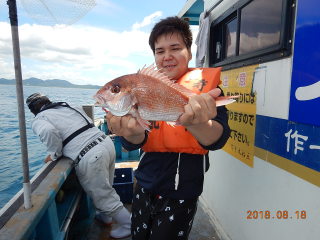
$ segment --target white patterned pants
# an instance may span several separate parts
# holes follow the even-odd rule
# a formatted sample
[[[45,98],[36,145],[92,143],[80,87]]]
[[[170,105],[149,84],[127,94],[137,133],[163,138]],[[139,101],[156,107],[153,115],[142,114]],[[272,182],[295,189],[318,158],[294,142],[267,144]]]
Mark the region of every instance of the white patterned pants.
[[[194,216],[196,215],[198,198],[185,200],[181,199],[179,200],[175,199],[163,198],[151,193],[144,189],[137,183],[133,197],[132,212],[132,224],[131,231],[133,240],[187,240],[192,227]]]

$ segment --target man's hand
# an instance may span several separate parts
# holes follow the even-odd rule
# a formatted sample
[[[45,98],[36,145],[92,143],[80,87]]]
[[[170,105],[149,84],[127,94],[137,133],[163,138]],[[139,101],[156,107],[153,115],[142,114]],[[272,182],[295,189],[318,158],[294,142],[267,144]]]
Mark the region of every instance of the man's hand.
[[[45,164],[46,163],[53,160],[51,158],[49,154],[45,160]]]
[[[221,90],[218,88],[216,88],[207,93],[201,93],[200,95],[196,95],[190,98],[189,102],[184,108],[185,112],[179,119],[180,124],[187,127],[192,125],[196,125],[204,123],[206,123],[210,120],[217,116],[217,112],[215,100],[221,93]]]
[[[120,117],[121,116],[116,116],[112,114],[109,112],[107,115],[107,124],[109,128],[110,131],[114,133],[118,136],[122,136],[130,142],[136,144],[137,144],[141,143],[144,139],[145,135],[145,131],[143,128],[136,120],[132,115],[127,115]]]
[[[221,94],[221,90],[217,88],[207,93],[202,93],[202,94],[191,97],[188,104],[185,107],[185,112],[179,119],[180,123],[196,138],[198,142],[205,146],[208,146],[216,142],[221,136],[223,132],[223,128],[221,124],[213,120],[210,120],[217,116],[217,111],[215,99]]]

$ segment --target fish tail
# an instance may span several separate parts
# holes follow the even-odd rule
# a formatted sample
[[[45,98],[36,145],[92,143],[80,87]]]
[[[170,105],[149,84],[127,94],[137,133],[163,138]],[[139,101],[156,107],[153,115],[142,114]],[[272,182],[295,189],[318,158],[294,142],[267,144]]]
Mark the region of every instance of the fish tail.
[[[241,96],[239,95],[235,95],[233,96],[227,96],[217,97],[216,100],[225,99],[229,99],[238,98]]]
[[[219,97],[215,99],[216,103],[216,107],[222,106],[225,105],[232,103],[236,101],[234,98],[238,98],[239,96],[238,94],[237,96],[233,96]]]

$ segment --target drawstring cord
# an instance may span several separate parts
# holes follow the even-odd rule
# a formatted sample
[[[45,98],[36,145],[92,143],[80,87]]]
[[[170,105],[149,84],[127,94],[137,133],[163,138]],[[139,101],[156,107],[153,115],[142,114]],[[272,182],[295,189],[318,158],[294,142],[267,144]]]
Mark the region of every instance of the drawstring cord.
[[[179,152],[178,160],[177,169],[175,177],[175,190],[179,189],[178,188],[179,182],[179,172],[180,158],[180,154]],[[206,170],[206,159],[204,154],[203,156],[203,174],[205,174]],[[141,155],[140,160],[140,162],[143,158],[145,154],[145,153],[144,151]]]
[[[178,188],[179,182],[179,171],[180,157],[180,152],[179,155],[178,160],[177,171],[175,177],[175,190],[179,189]]]
[[[180,152],[179,154],[178,159],[177,172],[176,170],[175,181],[175,190],[179,189],[178,188],[179,182],[179,173],[180,157]],[[205,154],[203,157],[203,165],[204,175],[205,173],[206,167],[206,163]],[[143,152],[140,158],[140,162],[141,161],[145,154],[145,152]]]
[[[178,188],[179,182],[179,172],[180,156],[180,152],[179,155],[178,160],[177,171],[175,177],[175,190],[179,189]],[[203,156],[203,174],[205,174],[206,170],[206,159],[204,154]]]
[[[147,152],[143,152],[141,155],[140,160],[141,161],[146,153]]]

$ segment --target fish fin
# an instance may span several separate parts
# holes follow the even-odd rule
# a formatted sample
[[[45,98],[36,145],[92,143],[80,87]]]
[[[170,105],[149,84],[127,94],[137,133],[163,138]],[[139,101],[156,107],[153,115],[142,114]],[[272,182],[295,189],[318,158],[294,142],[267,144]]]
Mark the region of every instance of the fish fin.
[[[151,132],[150,128],[149,127],[151,124],[149,121],[142,119],[138,111],[136,111],[136,119],[139,124],[144,128],[144,130],[150,131]]]
[[[139,69],[137,73],[140,73],[140,69]],[[147,65],[145,64],[142,69]]]
[[[166,121],[167,124],[173,127],[175,127],[177,125],[177,121]]]
[[[140,71],[139,69],[138,74],[147,75],[155,78],[173,88],[183,95],[188,99],[197,94],[193,92],[193,91],[185,87],[174,82],[174,80],[170,80],[170,78],[163,73],[162,73],[158,70],[156,68],[153,63],[151,65],[146,68],[144,66]]]
[[[144,67],[147,65],[143,65],[145,66],[140,70],[138,72],[139,74],[143,74],[148,75],[148,73],[150,70],[155,68],[153,62],[151,65],[146,68]]]
[[[238,98],[239,96],[238,94],[237,96],[233,96],[219,97],[215,99],[216,103],[216,107],[222,106],[225,105],[232,103],[236,101],[234,98]]]
[[[132,100],[132,107],[129,112],[128,114],[131,114],[137,121],[145,130],[150,131],[149,125],[150,127],[151,123],[149,121],[142,119],[139,113],[138,105],[137,104],[138,102],[136,98],[134,97]]]

